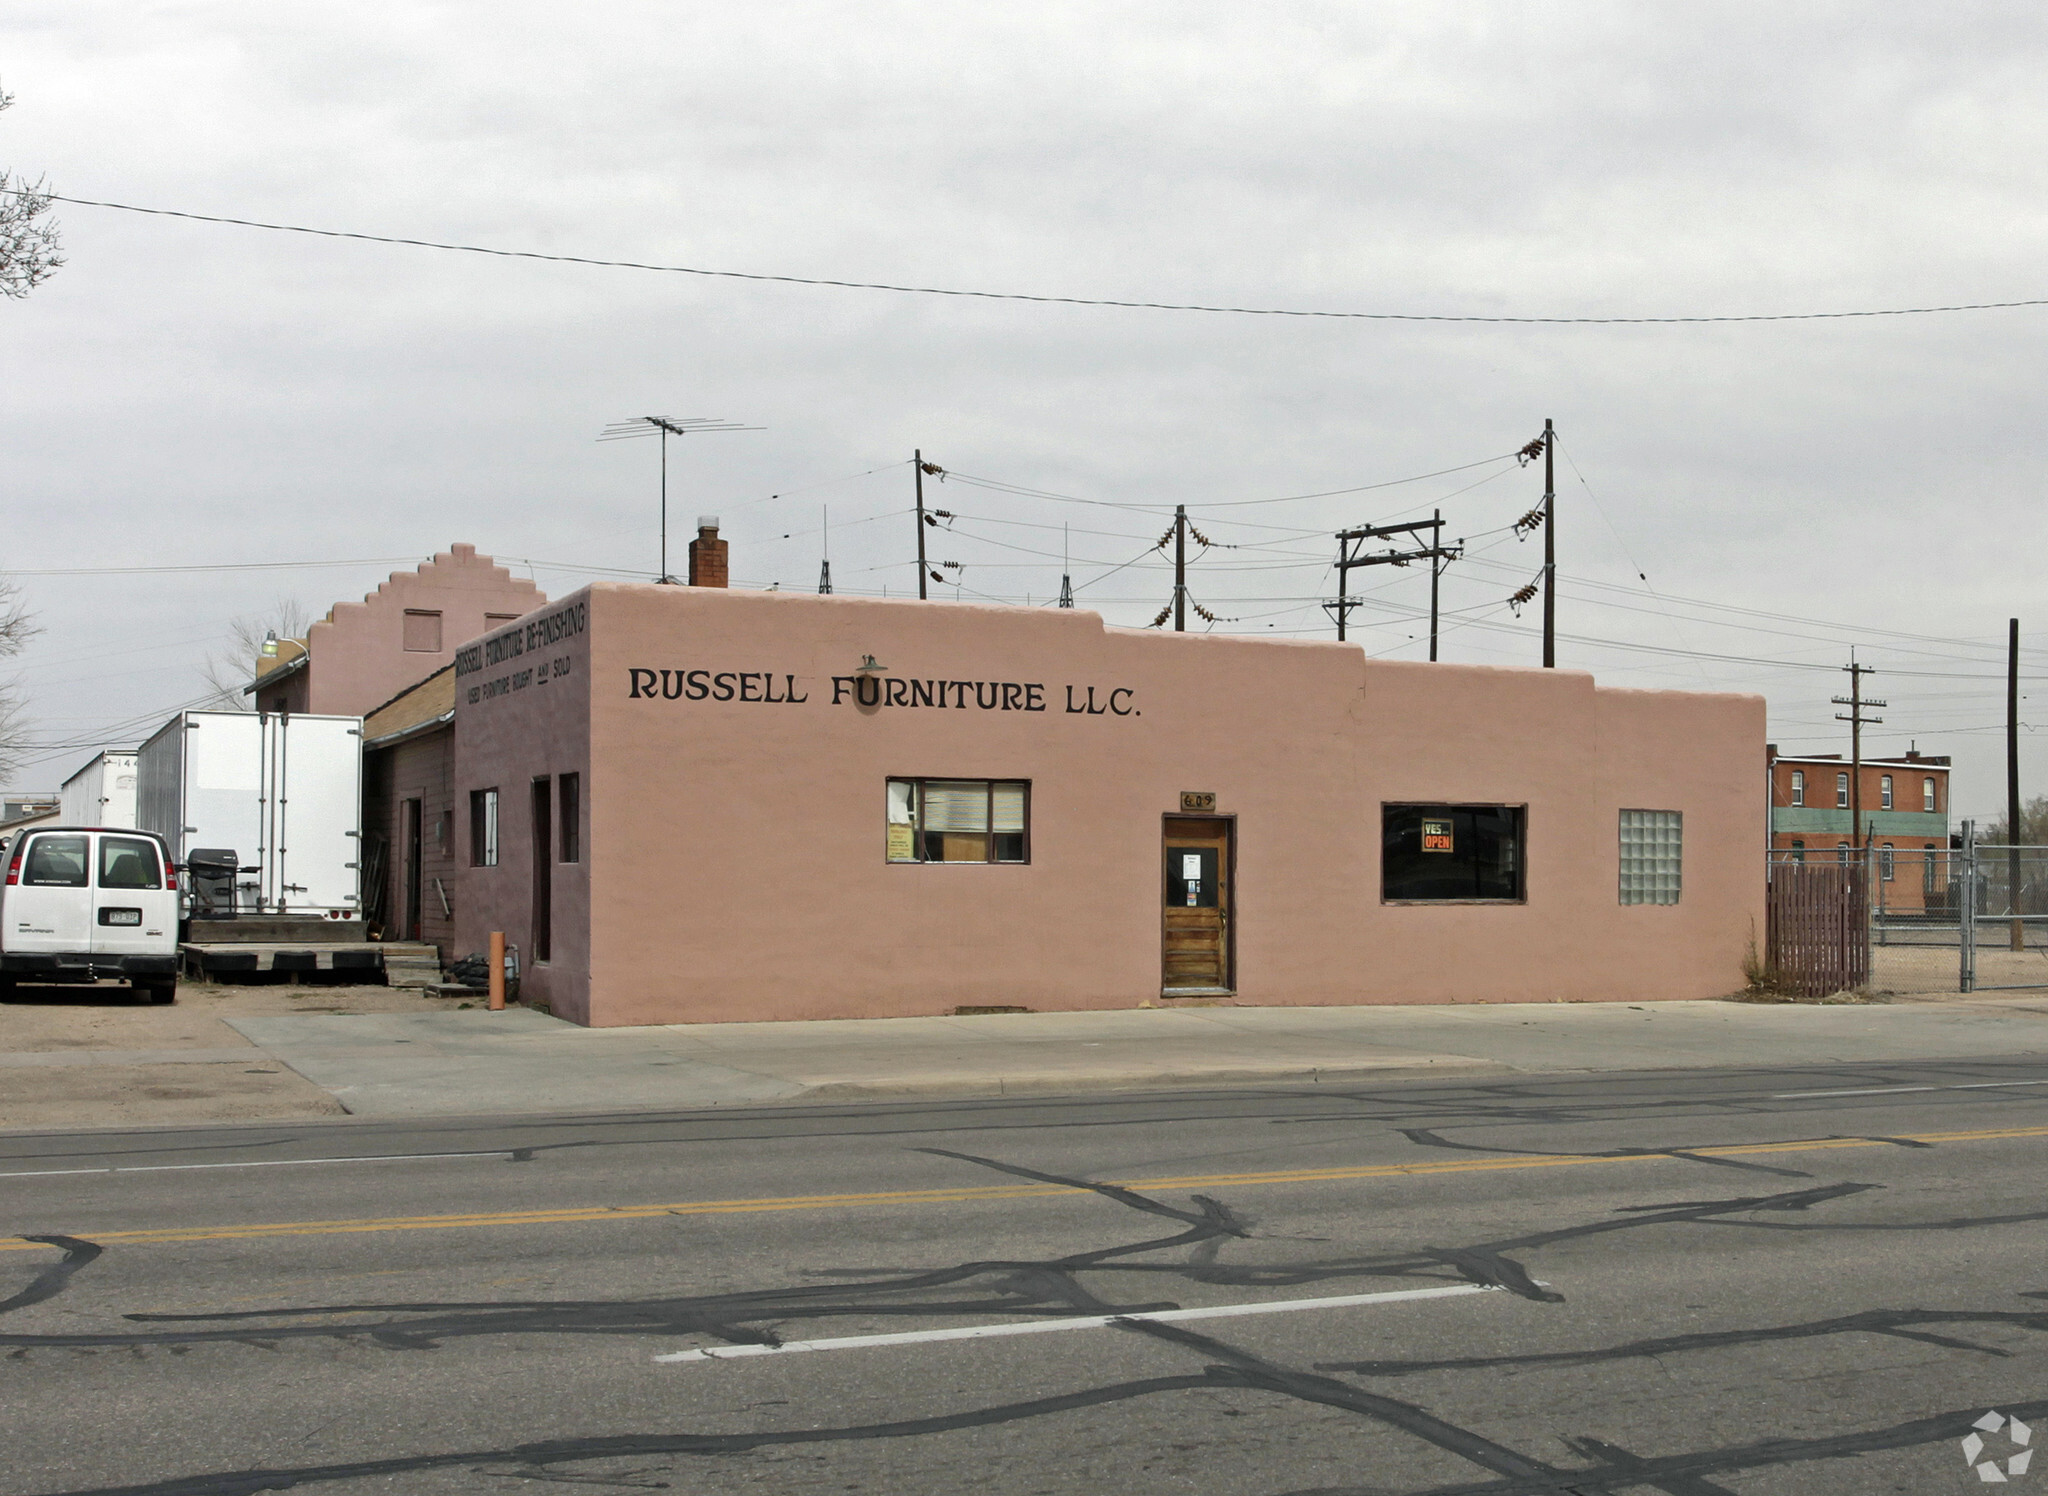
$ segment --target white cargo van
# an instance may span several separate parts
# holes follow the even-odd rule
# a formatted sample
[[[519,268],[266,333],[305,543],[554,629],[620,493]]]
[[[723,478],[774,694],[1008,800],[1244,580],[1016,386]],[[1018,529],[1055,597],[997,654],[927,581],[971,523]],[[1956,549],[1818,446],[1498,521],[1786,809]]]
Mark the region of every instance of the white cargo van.
[[[90,827],[36,827],[17,834],[8,849],[4,884],[0,884],[0,987],[12,987],[18,980],[126,979],[151,1002],[173,1002],[177,983],[179,916],[176,872],[162,838],[146,832]]]

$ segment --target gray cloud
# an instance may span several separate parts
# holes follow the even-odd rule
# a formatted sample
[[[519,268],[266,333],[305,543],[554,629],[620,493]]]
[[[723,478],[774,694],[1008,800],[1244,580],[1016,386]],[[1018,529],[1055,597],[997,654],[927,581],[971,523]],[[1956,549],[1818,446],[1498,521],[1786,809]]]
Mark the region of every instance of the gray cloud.
[[[2048,36],[2034,6],[1285,6],[413,6],[316,12],[225,1],[173,7],[0,5],[11,37],[0,159],[76,195],[377,232],[740,269],[1053,293],[1369,310],[1573,315],[1759,312],[2022,298],[2046,293],[2042,71]],[[2038,616],[2043,310],[1862,322],[1692,328],[1531,328],[1330,323],[945,301],[494,261],[67,209],[69,267],[29,301],[0,308],[10,568],[422,555],[457,538],[535,562],[543,586],[565,592],[598,567],[653,567],[653,448],[593,443],[604,421],[644,411],[743,418],[769,431],[686,441],[673,470],[676,517],[722,512],[746,582],[815,586],[820,505],[830,503],[840,586],[911,587],[906,469],[809,488],[909,456],[1062,493],[1141,504],[1220,504],[1394,478],[1513,449],[1554,416],[1592,495],[1564,468],[1562,536],[1566,575],[1858,626],[1847,632],[1568,588],[1566,631],[1632,644],[1835,665],[1856,636],[1893,704],[1875,745],[1960,754],[1959,806],[1984,811],[2001,800],[1998,657],[2007,615]],[[388,566],[286,573],[27,579],[48,631],[23,662],[46,742],[71,742],[198,693],[195,663],[228,618],[291,595],[318,609],[372,587]],[[1072,523],[1079,584],[1143,549],[1161,518],[943,486],[935,502],[980,519],[938,546],[976,592],[1046,599],[1059,569],[988,539],[1058,550],[1059,535],[986,522]],[[1571,644],[1562,657],[1619,684],[1767,691],[1781,741],[1831,749],[1835,675]],[[1251,632],[1319,628],[1324,568],[1224,570],[1293,556],[1213,552],[1196,572],[1198,597]],[[1349,498],[1200,512],[1219,541],[1306,535],[1431,506],[1468,477]],[[1447,607],[1492,611],[1539,562],[1537,546],[1498,537],[1447,583]],[[1535,475],[1516,471],[1444,503],[1455,534],[1496,530],[1536,500]],[[1147,622],[1168,579],[1135,567],[1087,590],[1114,622]],[[1534,662],[1535,640],[1470,625],[1449,637],[1450,659]],[[1367,626],[1368,650],[1415,653],[1400,621]],[[29,774],[51,784],[86,754],[64,750]],[[1384,597],[1418,606],[1426,584],[1403,576]]]

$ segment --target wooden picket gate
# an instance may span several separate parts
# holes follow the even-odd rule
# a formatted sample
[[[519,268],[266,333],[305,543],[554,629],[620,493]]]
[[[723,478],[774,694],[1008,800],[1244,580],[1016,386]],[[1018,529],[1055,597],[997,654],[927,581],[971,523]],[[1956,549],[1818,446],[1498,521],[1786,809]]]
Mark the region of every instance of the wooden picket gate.
[[[1863,862],[1772,862],[1768,864],[1766,960],[1785,988],[1805,997],[1862,988],[1871,980],[1869,870]]]

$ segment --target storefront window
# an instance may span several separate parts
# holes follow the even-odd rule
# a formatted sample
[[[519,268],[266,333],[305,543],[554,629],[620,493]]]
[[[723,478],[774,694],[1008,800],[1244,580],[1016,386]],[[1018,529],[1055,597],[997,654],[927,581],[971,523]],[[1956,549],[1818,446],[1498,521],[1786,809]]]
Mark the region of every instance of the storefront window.
[[[887,784],[887,859],[893,863],[1022,863],[1028,860],[1028,783],[1019,781],[892,779]]]
[[[1625,809],[1620,812],[1619,831],[1620,853],[1619,902],[1624,905],[1676,905],[1680,899],[1682,862],[1682,817],[1681,812]]]
[[[1524,808],[1516,806],[1383,805],[1382,899],[1392,902],[1457,901],[1517,902],[1523,899]]]

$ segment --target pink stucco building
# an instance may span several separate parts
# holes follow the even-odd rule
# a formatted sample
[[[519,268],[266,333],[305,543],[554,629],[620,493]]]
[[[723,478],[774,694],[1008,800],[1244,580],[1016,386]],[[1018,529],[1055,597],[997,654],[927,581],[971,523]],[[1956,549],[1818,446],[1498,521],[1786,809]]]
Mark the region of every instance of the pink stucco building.
[[[1607,690],[1582,673],[1367,661],[1359,647],[1110,629],[1088,612],[599,583],[460,650],[455,669],[456,810],[462,869],[456,944],[477,951],[499,929],[521,950],[524,995],[591,1025],[944,1013],[968,1005],[1091,1010],[1231,995],[1244,1004],[1700,999],[1740,988],[1744,954],[1762,928],[1764,809],[1754,783],[1766,725],[1758,697]]]
[[[359,603],[336,603],[325,619],[312,625],[305,641],[281,641],[277,657],[261,660],[251,691],[260,711],[357,716],[366,714],[452,661],[457,647],[526,613],[547,600],[531,580],[519,579],[468,544],[456,543],[410,572],[397,572]]]

